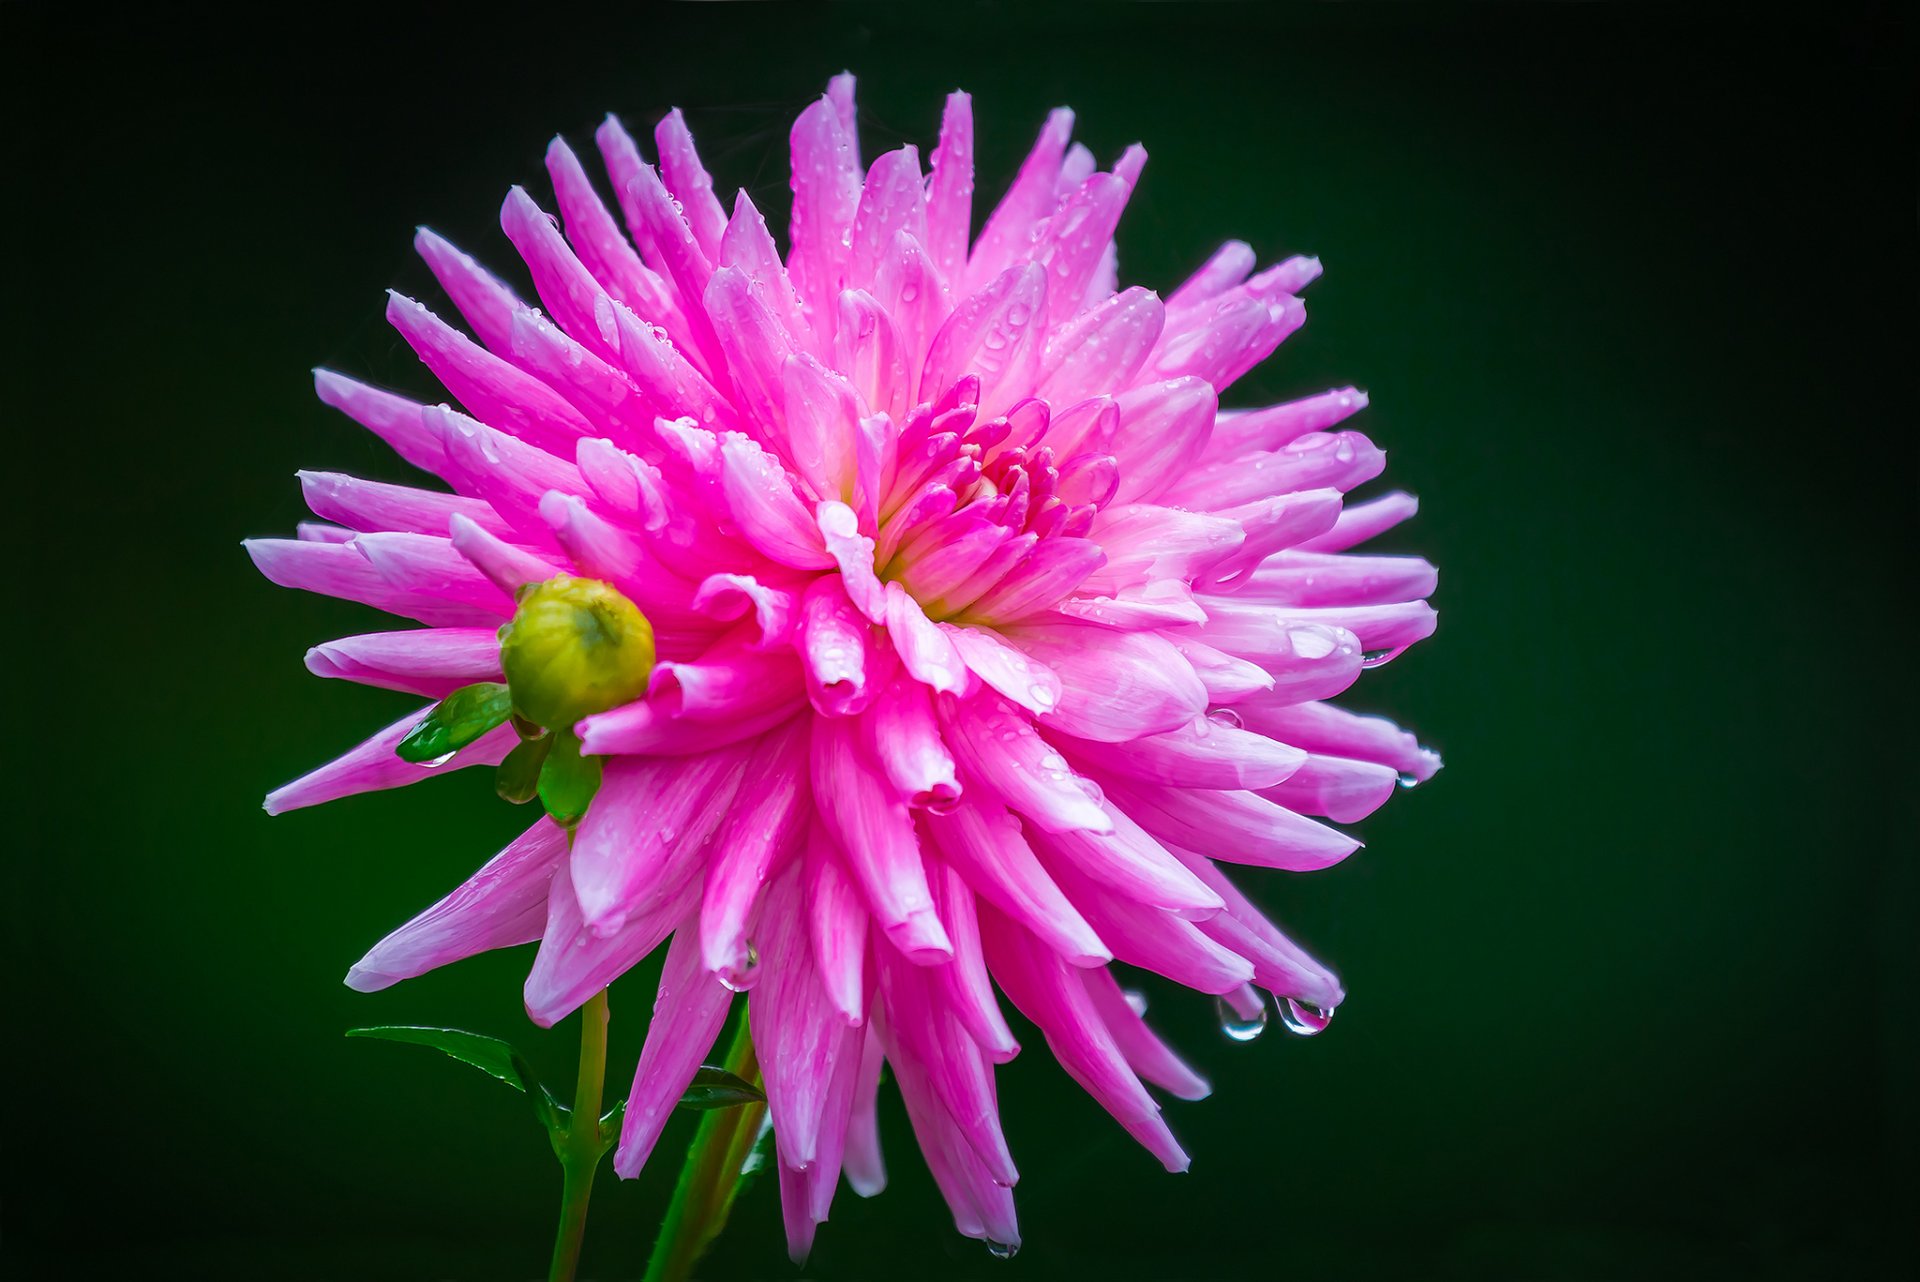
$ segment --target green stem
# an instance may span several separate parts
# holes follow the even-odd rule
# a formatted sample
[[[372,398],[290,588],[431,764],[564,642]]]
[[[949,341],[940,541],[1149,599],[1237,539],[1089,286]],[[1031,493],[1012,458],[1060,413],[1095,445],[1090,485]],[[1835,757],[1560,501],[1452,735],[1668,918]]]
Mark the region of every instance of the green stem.
[[[589,1000],[582,1010],[581,1052],[574,1104],[567,1130],[551,1137],[563,1171],[563,1193],[560,1219],[548,1282],[573,1282],[579,1264],[593,1182],[606,1146],[601,1134],[600,1118],[607,1045],[608,999],[604,989]]]
[[[763,1101],[705,1112],[689,1150],[650,1259],[644,1282],[685,1282],[699,1258],[724,1228],[748,1161],[759,1137],[767,1106]],[[757,1087],[763,1085],[744,1007],[723,1067]]]

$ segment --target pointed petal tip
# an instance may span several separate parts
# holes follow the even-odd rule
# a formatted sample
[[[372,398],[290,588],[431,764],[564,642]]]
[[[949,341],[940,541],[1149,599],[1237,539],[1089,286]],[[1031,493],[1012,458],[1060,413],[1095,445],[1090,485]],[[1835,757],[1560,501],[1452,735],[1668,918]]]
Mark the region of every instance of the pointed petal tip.
[[[357,992],[368,993],[382,990],[391,986],[398,981],[397,977],[387,975],[357,962],[349,971],[342,981],[345,986]]]

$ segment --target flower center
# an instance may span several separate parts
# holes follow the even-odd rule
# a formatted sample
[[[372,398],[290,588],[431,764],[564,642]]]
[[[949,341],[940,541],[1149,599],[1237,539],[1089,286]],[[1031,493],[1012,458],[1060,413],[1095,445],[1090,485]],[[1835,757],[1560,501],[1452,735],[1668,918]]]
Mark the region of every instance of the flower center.
[[[895,481],[881,506],[875,561],[880,578],[897,581],[918,601],[929,618],[993,621],[1014,605],[1033,608],[1018,589],[1037,566],[1058,556],[1038,549],[1043,542],[1059,539],[1084,540],[1100,504],[1110,500],[1119,475],[1113,458],[1098,451],[1102,415],[1068,412],[1054,425],[1071,438],[1040,443],[1049,433],[1049,406],[1033,398],[992,419],[980,420],[972,400],[957,388],[940,402],[915,413],[901,432]],[[1062,447],[1073,453],[1063,467],[1059,460]],[[1077,578],[1056,593],[1062,597],[1079,583]]]

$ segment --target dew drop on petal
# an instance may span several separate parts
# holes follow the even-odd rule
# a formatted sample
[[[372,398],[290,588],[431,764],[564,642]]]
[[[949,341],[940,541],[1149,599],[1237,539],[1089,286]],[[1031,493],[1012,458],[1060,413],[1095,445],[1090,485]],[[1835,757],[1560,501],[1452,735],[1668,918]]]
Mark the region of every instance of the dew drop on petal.
[[[1017,1244],[1004,1243],[991,1240],[986,1240],[987,1251],[993,1258],[1001,1260],[1008,1260],[1014,1257],[1019,1249]]]
[[[1235,729],[1244,729],[1244,721],[1240,714],[1231,708],[1217,708],[1208,712],[1207,718],[1215,723]]]
[[[1362,652],[1361,663],[1362,668],[1370,668],[1380,666],[1393,658],[1398,651],[1390,648],[1367,651]]]
[[[1241,1015],[1224,998],[1216,997],[1215,1004],[1221,1030],[1231,1039],[1238,1042],[1249,1042],[1259,1037],[1265,1030],[1268,1018],[1264,1001],[1255,1017],[1250,1019]]]
[[[1419,782],[1416,776],[1405,772],[1398,774],[1397,781],[1399,787],[1405,789],[1410,789],[1415,787]]]
[[[1148,1008],[1147,998],[1140,990],[1132,989],[1122,990],[1122,995],[1127,1004],[1136,1016],[1144,1016]]]
[[[1332,1010],[1325,1010],[1291,997],[1280,999],[1281,1022],[1288,1031],[1299,1036],[1313,1036],[1321,1032],[1330,1024],[1333,1014]]]
[[[430,769],[439,767],[450,761],[456,755],[453,750],[421,763],[424,767]]]

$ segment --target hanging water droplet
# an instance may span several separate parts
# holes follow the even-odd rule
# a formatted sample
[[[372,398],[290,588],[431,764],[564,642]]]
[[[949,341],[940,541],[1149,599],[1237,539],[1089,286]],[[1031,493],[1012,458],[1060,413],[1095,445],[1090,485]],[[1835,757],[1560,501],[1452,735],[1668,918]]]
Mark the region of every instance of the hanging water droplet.
[[[1325,1010],[1291,997],[1280,1000],[1281,1022],[1288,1031],[1299,1036],[1313,1036],[1321,1032],[1330,1024],[1333,1014],[1331,1009]]]
[[[1128,1006],[1136,1016],[1144,1016],[1148,1008],[1147,998],[1141,991],[1134,989],[1122,990],[1122,995]]]
[[[723,968],[716,975],[722,985],[734,993],[744,992],[752,987],[756,978],[760,959],[756,946],[749,940],[742,960],[735,965]]]
[[[1003,1243],[987,1239],[986,1244],[989,1253],[993,1258],[1001,1260],[1009,1260],[1017,1254],[1019,1247],[1017,1243]]]
[[[1399,787],[1405,789],[1410,789],[1416,786],[1419,781],[1415,775],[1403,772],[1397,776],[1397,782]]]
[[[1225,998],[1216,997],[1215,1004],[1221,1030],[1231,1039],[1238,1042],[1249,1042],[1259,1037],[1265,1030],[1268,1018],[1264,1001],[1253,1018],[1247,1018],[1233,1008]]]
[[[1361,667],[1366,668],[1377,667],[1391,659],[1399,651],[1389,648],[1363,651],[1361,659]]]
[[[426,768],[435,768],[447,763],[456,755],[455,751],[450,751],[421,763]]]

